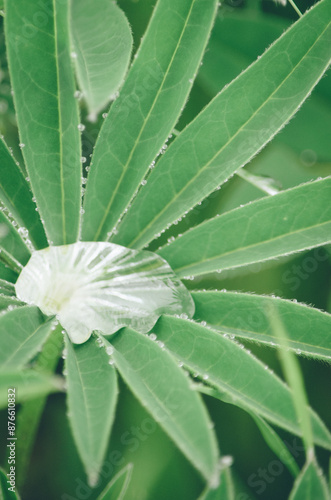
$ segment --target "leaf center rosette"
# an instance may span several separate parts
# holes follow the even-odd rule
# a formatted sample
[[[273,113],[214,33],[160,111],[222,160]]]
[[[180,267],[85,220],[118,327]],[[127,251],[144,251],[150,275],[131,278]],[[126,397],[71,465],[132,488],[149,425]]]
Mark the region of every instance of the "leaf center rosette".
[[[114,333],[123,327],[128,326],[142,333],[147,333],[154,325],[161,314],[194,316],[194,303],[188,291],[165,260],[152,252],[132,250],[119,245],[105,242],[78,242],[73,244],[62,246],[54,246],[33,252],[28,264],[24,267],[15,285],[17,297],[26,303],[38,306],[44,314],[51,316],[56,315],[62,326],[67,332],[72,342],[79,344],[87,341],[94,330],[98,330],[106,335]]]

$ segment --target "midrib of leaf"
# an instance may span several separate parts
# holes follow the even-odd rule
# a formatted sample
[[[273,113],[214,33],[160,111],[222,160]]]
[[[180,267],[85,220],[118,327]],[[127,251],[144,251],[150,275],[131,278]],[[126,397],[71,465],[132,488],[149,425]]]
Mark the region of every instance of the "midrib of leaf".
[[[56,96],[58,104],[59,128],[59,154],[60,172],[61,194],[62,230],[63,244],[66,244],[67,240],[66,224],[65,211],[65,191],[64,187],[63,164],[63,138],[62,121],[60,99],[60,78],[59,71],[58,44],[57,15],[56,0],[52,0],[53,4],[53,11],[54,13],[53,18],[54,28],[55,50],[56,73],[57,81],[57,86],[58,92]]]
[[[79,364],[76,355],[74,351],[74,347],[72,347],[73,353],[74,362],[76,366],[79,378],[80,384],[81,382],[82,391],[84,402],[84,406],[86,410],[89,408],[87,399],[86,394],[85,386],[84,386],[80,368],[79,369]],[[88,447],[90,453],[92,449],[92,441],[91,424],[90,413],[87,411],[84,413],[86,414],[87,428],[87,435]],[[68,342],[72,342],[69,340],[68,338]]]
[[[233,251],[229,251],[213,257],[203,259],[203,263],[210,262],[217,260],[231,254],[233,255],[254,247],[262,246],[271,242],[297,234],[303,232],[330,224],[330,220],[322,223],[307,227],[277,236],[264,241],[245,246]],[[190,264],[189,265],[176,268],[176,273],[180,272],[185,269],[192,267],[198,264],[198,261]],[[331,235],[324,243],[320,243],[320,245],[328,243],[331,239]],[[246,264],[240,264],[240,266],[236,265],[233,267],[240,267]],[[289,253],[293,253],[293,250],[290,250]],[[261,261],[266,259],[262,258]],[[310,246],[306,247],[310,249]]]
[[[45,326],[45,323],[43,323],[37,327],[24,341],[20,343],[19,347],[13,352],[11,356],[6,359],[2,366],[5,367],[16,355],[22,348],[40,329]]]
[[[143,378],[143,382],[144,386],[147,391],[157,402],[171,421],[174,425],[176,428],[180,436],[181,432],[181,428],[177,425],[177,422],[173,419],[171,414],[168,410],[168,409],[158,397],[149,385],[148,386]],[[130,371],[134,372],[135,371],[127,361],[123,355],[117,351],[117,355],[119,355],[124,359],[126,364],[130,367]]]
[[[142,126],[127,161],[124,166],[122,163],[123,169],[121,175],[116,185],[112,195],[108,204],[104,215],[101,221],[93,241],[95,241],[98,239],[108,215],[111,206],[116,195],[118,191],[119,186],[122,181],[136,149],[138,145],[147,123],[153,111],[157,101],[163,89],[163,87],[178,51],[180,44],[186,30],[188,23],[190,17],[196,0],[193,0],[188,14],[185,21],[182,31],[175,49],[168,66],[166,70],[160,86],[153,101],[152,105],[146,117],[143,122]],[[132,198],[131,198],[128,205],[130,205]],[[109,239],[107,237],[107,242]]]
[[[213,162],[224,150],[240,133],[251,121],[264,106],[266,106],[273,97],[275,93],[279,91],[296,69],[303,61],[318,42],[330,25],[331,20],[309,49],[302,57],[287,76],[261,105],[257,109],[250,117],[226,143],[222,147],[192,178],[188,182],[188,183],[175,194],[170,202],[166,204],[163,208],[144,228],[131,242],[129,246],[131,247],[152,225],[174,202],[184,191],[186,191],[191,184],[202,175],[203,171],[209,167]],[[281,127],[281,125],[273,134],[269,140],[276,135],[276,134]],[[191,122],[192,123],[199,119],[199,115]],[[146,247],[150,240],[143,245]],[[233,82],[242,76],[239,75]],[[263,144],[258,151],[265,145]],[[190,124],[185,128],[189,128]],[[283,37],[286,32],[282,35]]]
[[[184,435],[182,429],[177,423],[176,419],[174,419],[171,413],[164,404],[158,397],[152,389],[147,384],[142,377],[144,387],[150,395],[154,398],[167,416],[170,421],[172,426],[176,429],[176,433],[180,438],[180,442],[177,440],[177,446],[186,454],[190,455],[189,451],[191,446],[187,446],[187,441],[191,441],[187,437],[186,432]],[[130,371],[134,372],[135,371],[120,352],[116,350],[117,354],[124,359],[125,363],[130,367]],[[198,465],[199,461],[194,458],[194,463]],[[164,419],[159,423],[163,427]],[[172,356],[171,352],[167,351],[170,357]],[[131,388],[129,381],[127,383]],[[140,396],[137,395],[137,396],[140,401]],[[196,449],[195,443],[193,448]],[[180,437],[184,436],[184,440]],[[134,391],[133,387],[131,390]],[[186,430],[184,427],[184,432]],[[165,431],[168,433],[168,430]],[[115,363],[116,365],[116,358]]]
[[[204,385],[213,389],[219,392],[221,387],[234,401],[238,400],[245,406],[255,413],[257,408],[259,408],[262,415],[266,416],[271,421],[277,425],[279,425],[279,421],[282,421],[283,426],[288,429],[293,431],[295,429],[290,422],[279,415],[276,418],[273,412],[259,401],[250,397],[245,394],[245,387],[242,387],[241,390],[233,388],[233,387],[223,380],[214,381],[215,377],[214,375],[210,375],[208,382],[204,382]],[[193,371],[189,361],[185,362],[185,366],[191,373]],[[280,379],[277,381],[289,392],[289,387]],[[257,362],[263,367],[263,363],[257,358],[249,354]],[[213,330],[218,336],[220,332]],[[204,370],[208,372],[208,368]],[[227,341],[231,342],[233,341],[229,340]]]

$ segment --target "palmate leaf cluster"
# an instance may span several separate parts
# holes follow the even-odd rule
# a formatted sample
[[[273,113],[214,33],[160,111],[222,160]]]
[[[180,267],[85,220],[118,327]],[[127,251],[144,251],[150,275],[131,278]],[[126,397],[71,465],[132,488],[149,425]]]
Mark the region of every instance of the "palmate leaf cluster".
[[[331,1],[322,0],[289,28],[258,59],[227,86],[217,88],[220,77],[208,62],[201,81],[218,93],[182,132],[175,131],[200,66],[219,7],[217,0],[159,0],[131,65],[132,34],[125,16],[115,3],[104,0],[46,0],[35,2],[6,0],[4,5],[7,54],[23,159],[20,165],[1,139],[0,193],[2,204],[0,215],[0,363],[1,404],[5,408],[7,387],[16,385],[19,403],[62,390],[66,379],[68,415],[76,446],[91,486],[97,484],[105,456],[116,409],[119,376],[202,476],[208,486],[200,499],[236,498],[229,468],[222,455],[200,391],[244,409],[253,416],[267,442],[297,478],[290,499],[297,500],[311,487],[307,499],[328,499],[326,486],[313,454],[307,452],[307,463],[301,473],[270,423],[305,439],[293,390],[240,343],[238,339],[284,348],[275,330],[270,311],[275,310],[287,335],[287,349],[308,357],[331,361],[331,315],[306,305],[272,297],[215,290],[191,292],[196,314],[163,314],[148,334],[127,326],[111,336],[96,328],[88,340],[78,345],[72,342],[64,330],[61,342],[65,357],[63,378],[34,368],[37,355],[62,328],[57,318],[16,296],[15,282],[35,251],[83,242],[106,242],[137,250],[152,248],[184,283],[197,276],[242,267],[331,243],[331,178],[326,176],[279,192],[269,181],[242,168],[286,125],[325,73],[331,59]],[[236,173],[262,190],[264,197],[192,226],[181,233],[171,233],[204,199],[219,189]],[[82,136],[85,126],[81,123],[79,103],[82,99],[92,122],[108,107],[87,169],[82,151]],[[331,450],[331,434],[317,414],[309,408],[313,444]],[[115,477],[100,498],[124,498],[131,472],[129,465]]]

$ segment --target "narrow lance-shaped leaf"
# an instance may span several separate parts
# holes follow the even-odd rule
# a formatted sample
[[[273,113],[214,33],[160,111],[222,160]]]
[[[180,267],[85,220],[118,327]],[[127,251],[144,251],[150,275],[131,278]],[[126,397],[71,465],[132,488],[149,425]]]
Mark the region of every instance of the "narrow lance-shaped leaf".
[[[330,23],[331,5],[329,1],[322,1],[305,15],[266,51],[264,55],[222,91],[182,133],[174,142],[149,177],[147,185],[141,190],[120,227],[119,235],[111,241],[136,248],[143,247],[165,228],[178,219],[230,177],[237,170],[248,162],[287,122],[309,94],[328,66],[331,58],[331,28]]]
[[[135,193],[156,156],[163,146],[176,123],[187,98],[204,51],[217,7],[217,0],[159,0],[139,50],[118,99],[114,102],[102,128],[93,154],[85,199],[85,213],[82,230],[82,238],[89,241],[106,239],[109,232],[113,229]]]
[[[305,388],[304,380],[300,368],[299,362],[294,354],[288,348],[287,333],[281,320],[278,313],[276,302],[267,305],[266,312],[269,318],[270,323],[276,337],[278,337],[280,344],[280,348],[278,351],[279,357],[284,375],[292,393],[293,401],[300,426],[307,459],[310,460],[314,457],[314,442],[312,429],[311,416],[308,410],[308,400]]]
[[[8,282],[15,283],[17,279],[18,275],[18,271],[14,271],[8,267],[8,266],[5,260],[1,260],[1,253],[0,255],[0,281],[4,280]]]
[[[0,295],[3,296],[15,297],[15,287],[11,282],[1,279],[0,280]]]
[[[27,306],[22,307],[22,303],[17,302],[18,306],[13,302],[8,307],[10,311],[0,317],[0,370],[18,369],[22,367],[36,355],[54,328],[55,320],[46,320],[38,308]]]
[[[321,470],[314,459],[311,461],[306,463],[301,473],[298,477],[294,485],[294,487],[290,495],[289,500],[330,500],[330,496],[327,487],[323,474]]]
[[[290,452],[284,443],[278,435],[270,425],[263,419],[257,415],[251,412],[251,415],[259,429],[265,441],[273,452],[277,455],[284,464],[292,474],[295,478],[299,473],[299,468]]]
[[[15,399],[16,403],[19,403],[55,392],[63,391],[64,390],[62,378],[54,376],[54,377],[32,370],[27,370],[13,371],[0,371],[0,408],[7,408],[8,402],[8,388],[12,388],[15,389]]]
[[[101,111],[108,102],[116,97],[115,93],[123,81],[130,59],[132,44],[132,38],[129,24],[124,14],[115,2],[107,0],[72,0],[71,5],[71,24],[72,40],[75,53],[75,58],[78,81],[89,109],[91,119],[96,118],[96,114]]]
[[[325,244],[331,242],[331,177],[303,185],[282,192],[272,197],[265,198],[226,213],[199,225],[188,231],[169,245],[162,248],[158,253],[167,260],[176,273],[180,276],[198,275],[209,272],[238,267],[257,262],[263,261]]]
[[[23,236],[22,232],[19,233],[15,228],[12,222],[0,211],[0,251],[3,250],[23,265],[27,263],[30,257],[30,252],[22,238]]]
[[[129,464],[119,471],[112,479],[105,489],[100,495],[97,500],[124,500],[131,478],[132,474],[133,464],[129,463]]]
[[[57,0],[46,0],[41,4],[19,0],[14,2],[6,0],[5,5],[6,12],[5,21],[8,58],[21,143],[25,144],[23,154],[35,197],[49,240],[55,244],[64,244],[76,241],[79,227],[81,190],[80,185],[81,174],[78,108],[77,101],[74,97],[74,85],[69,48],[69,35],[68,2]]]
[[[279,340],[275,336],[266,313],[266,307],[276,299],[270,297],[232,292],[198,292],[192,294],[196,308],[195,319],[206,322],[224,333],[274,347],[279,345]],[[288,346],[299,354],[324,359],[331,361],[331,315],[305,305],[277,298],[277,309],[288,335]]]
[[[109,364],[109,356],[99,339],[92,338],[83,345],[75,346],[66,338],[66,358],[65,369],[67,378],[69,419],[76,444],[91,486],[96,484],[105,455],[115,412],[118,391],[116,373],[114,367]]]
[[[127,328],[115,337],[112,343],[115,348],[113,358],[120,373],[132,391],[144,406],[175,442],[178,447],[210,483],[217,484],[217,459],[218,455],[216,439],[204,406],[198,394],[191,389],[188,379],[172,357],[162,348],[162,344],[158,345],[154,340]]]
[[[287,386],[260,361],[241,346],[213,331],[192,322],[167,316],[162,316],[154,329],[156,336],[163,342],[172,354],[194,373],[198,373],[204,381],[225,395],[231,403],[258,414],[272,423],[297,435],[302,435],[294,407],[291,393]],[[311,412],[315,443],[331,450],[331,436],[326,427],[316,414]]]
[[[22,172],[2,140],[0,138],[0,155],[1,159],[0,180],[0,199],[21,227],[21,233],[26,234],[28,230],[28,236],[33,244],[37,248],[42,248],[46,246],[47,242],[44,230],[38,212],[35,210],[36,206],[32,199],[33,195],[27,182],[24,177]]]

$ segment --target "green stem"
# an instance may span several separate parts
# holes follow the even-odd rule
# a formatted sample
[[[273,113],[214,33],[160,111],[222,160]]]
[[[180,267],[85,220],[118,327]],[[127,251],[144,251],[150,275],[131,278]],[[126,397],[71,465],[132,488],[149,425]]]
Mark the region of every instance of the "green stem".
[[[16,465],[17,475],[16,480],[18,489],[22,489],[26,479],[32,453],[40,422],[46,402],[48,396],[44,396],[33,400],[25,402],[18,413],[17,418],[17,458]],[[62,328],[59,324],[56,329],[45,343],[44,347],[37,360],[34,368],[44,373],[53,373],[57,367],[63,346]]]
[[[302,13],[297,6],[294,1],[295,0],[289,0],[289,2],[299,16],[300,17],[304,16],[303,15]]]

